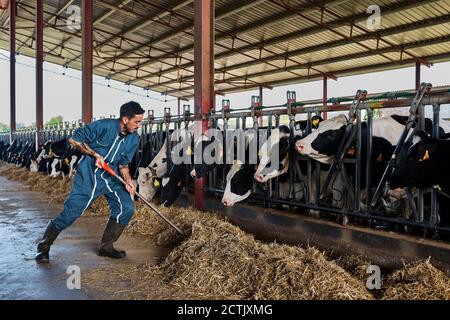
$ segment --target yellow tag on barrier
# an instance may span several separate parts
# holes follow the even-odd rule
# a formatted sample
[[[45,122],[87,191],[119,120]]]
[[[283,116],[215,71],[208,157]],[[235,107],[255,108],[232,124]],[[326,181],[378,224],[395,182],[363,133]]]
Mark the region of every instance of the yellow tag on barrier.
[[[160,185],[159,181],[155,179],[153,182],[154,187],[158,188]]]
[[[64,162],[67,166],[68,165],[70,164],[69,160],[66,158],[65,157]]]
[[[381,102],[374,102],[370,103],[370,108],[373,109],[379,109],[383,107],[383,103]]]
[[[320,119],[315,119],[312,121],[312,125],[316,127],[319,125],[320,121]]]
[[[190,156],[193,154],[192,149],[190,146],[186,149],[186,153],[189,157]]]
[[[430,158],[429,153],[429,152],[427,149],[422,159],[420,160],[428,160]]]

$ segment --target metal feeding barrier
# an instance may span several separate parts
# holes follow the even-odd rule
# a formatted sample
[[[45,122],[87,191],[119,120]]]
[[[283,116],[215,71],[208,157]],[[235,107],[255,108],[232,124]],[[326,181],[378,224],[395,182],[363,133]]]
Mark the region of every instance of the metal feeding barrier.
[[[259,97],[253,95],[250,107],[235,109],[231,107],[229,100],[223,99],[221,111],[213,110],[203,117],[208,120],[210,128],[223,128],[223,139],[227,142],[227,129],[232,128],[245,130],[249,126],[257,132],[262,128],[267,129],[268,135],[283,122],[290,128],[289,177],[288,197],[280,197],[280,185],[278,177],[263,184],[254,181],[251,195],[247,202],[268,207],[286,207],[294,211],[302,210],[311,213],[318,211],[339,219],[345,225],[351,216],[365,223],[386,222],[396,225],[415,227],[424,230],[450,231],[448,226],[440,226],[437,222],[437,191],[433,189],[420,189],[417,197],[413,198],[411,192],[407,192],[412,213],[412,218],[386,215],[377,204],[379,199],[387,190],[386,183],[395,167],[402,149],[409,136],[410,129],[420,130],[425,128],[425,106],[433,106],[433,122],[432,137],[438,137],[441,105],[450,104],[450,87],[439,87],[431,90],[431,84],[423,84],[416,90],[371,94],[359,89],[354,97],[329,98],[325,106],[322,100],[296,101],[296,92],[287,91],[287,100],[285,104],[270,106],[263,106]],[[296,116],[303,115],[306,120],[306,133],[312,133],[312,117],[323,112],[348,112],[347,127],[337,153],[327,173],[325,182],[321,185],[320,174],[313,175],[313,171],[320,172],[320,163],[297,153],[294,148],[294,133]],[[401,136],[379,184],[372,195],[371,180],[371,158],[373,146],[373,126],[374,111],[399,107],[409,107],[410,111],[404,132]],[[182,114],[176,116],[170,114],[170,108],[165,108],[162,116],[155,116],[154,110],[149,111],[140,131],[141,137],[140,148],[133,159],[135,167],[139,166],[145,145],[152,158],[160,151],[173,130],[192,127],[196,117],[191,111],[189,105],[184,105]],[[39,133],[42,141],[50,140],[54,141],[70,136],[76,128],[83,125],[78,122],[47,126]],[[216,196],[223,194],[228,166],[210,171],[204,190]],[[338,174],[344,177],[344,191],[339,202],[343,205],[338,207],[326,202],[325,196],[333,187],[333,178]],[[34,141],[37,133],[33,127],[23,132],[19,130],[15,135],[15,139]],[[430,215],[426,217],[424,213],[424,195],[431,191],[431,206]],[[345,169],[348,162],[354,166],[354,179],[350,179]],[[170,161],[171,143],[165,143],[169,172],[172,165]],[[185,179],[191,181],[184,191],[193,191],[194,185],[187,168]],[[295,184],[300,184],[303,189],[304,197],[297,200]],[[360,195],[361,183],[364,176],[365,182],[365,199],[361,202]],[[10,133],[0,133],[0,142],[9,143]],[[355,145],[354,157],[350,158],[347,152],[350,145]],[[365,121],[366,141],[363,141],[362,125]],[[301,162],[306,162],[306,175],[300,168]],[[362,143],[367,146],[363,164]],[[227,155],[227,147],[224,142],[223,156]],[[137,178],[137,170],[133,177]],[[366,116],[363,120],[363,110]]]

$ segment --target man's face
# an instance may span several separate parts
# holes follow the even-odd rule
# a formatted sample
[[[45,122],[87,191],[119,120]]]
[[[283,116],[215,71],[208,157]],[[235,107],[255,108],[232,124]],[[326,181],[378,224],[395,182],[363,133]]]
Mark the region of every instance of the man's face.
[[[144,115],[135,115],[135,116],[131,118],[125,117],[122,118],[122,123],[123,123],[126,130],[130,133],[134,133],[137,129],[141,127],[141,123],[143,120]]]

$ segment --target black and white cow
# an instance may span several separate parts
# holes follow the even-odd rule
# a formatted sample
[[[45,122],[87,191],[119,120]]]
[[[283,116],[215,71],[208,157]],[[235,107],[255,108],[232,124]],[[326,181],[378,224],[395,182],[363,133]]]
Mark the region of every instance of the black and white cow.
[[[139,165],[137,183],[140,194],[147,200],[152,200],[159,190],[161,186],[162,178],[168,176],[168,162],[172,160],[167,156],[167,141],[165,131],[162,137],[165,139],[163,145],[154,156],[153,144],[150,139],[144,147],[142,158]],[[181,141],[170,141],[171,150],[177,144]],[[190,130],[186,131],[181,131],[185,134],[191,134]],[[172,133],[169,131],[169,139],[172,139]],[[180,146],[183,148],[184,144],[181,142]]]
[[[425,133],[418,133],[415,138],[415,143],[409,148],[403,161],[397,164],[396,169],[390,178],[389,185],[392,189],[409,187],[426,188],[430,188],[434,187],[441,191],[438,194],[438,199],[440,220],[440,224],[450,226],[450,169],[449,165],[450,159],[450,140],[431,138]]]
[[[373,134],[371,164],[371,187],[376,187],[379,182],[397,143],[401,135],[405,128],[407,117],[393,115],[393,116],[378,118],[373,120]],[[310,135],[296,142],[296,150],[301,154],[312,158],[322,163],[329,164],[333,161],[345,132],[347,125],[347,119],[345,115],[339,115],[328,120],[321,122],[318,129]],[[367,123],[363,122],[362,127],[361,163],[362,165],[361,172],[365,172],[366,168],[367,128]],[[354,142],[347,151],[346,157],[355,158],[355,147]],[[348,175],[353,176],[354,172],[354,164],[345,164]],[[365,190],[366,182],[364,173],[361,177],[361,191]],[[448,125],[448,123],[443,123],[441,129],[443,135]],[[426,125],[429,129],[431,131],[431,125]],[[425,122],[429,123],[430,119]]]

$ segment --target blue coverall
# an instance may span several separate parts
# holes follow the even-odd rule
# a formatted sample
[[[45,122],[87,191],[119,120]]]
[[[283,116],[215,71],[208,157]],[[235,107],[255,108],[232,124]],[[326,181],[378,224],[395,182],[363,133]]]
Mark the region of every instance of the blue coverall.
[[[94,157],[85,156],[80,162],[72,185],[72,189],[64,204],[64,211],[57,216],[53,221],[56,226],[59,230],[63,230],[70,226],[77,218],[81,216],[90,205],[101,195],[105,195],[110,208],[110,216],[118,222],[116,223],[127,225],[132,217],[135,209],[133,200],[122,184],[116,179],[102,169],[96,167]],[[78,142],[87,144],[96,152],[103,157],[105,161],[118,173],[118,165],[128,165],[137,149],[139,142],[139,137],[137,133],[130,133],[124,137],[120,133],[120,122],[116,119],[102,119],[78,129],[73,134],[72,139]]]

